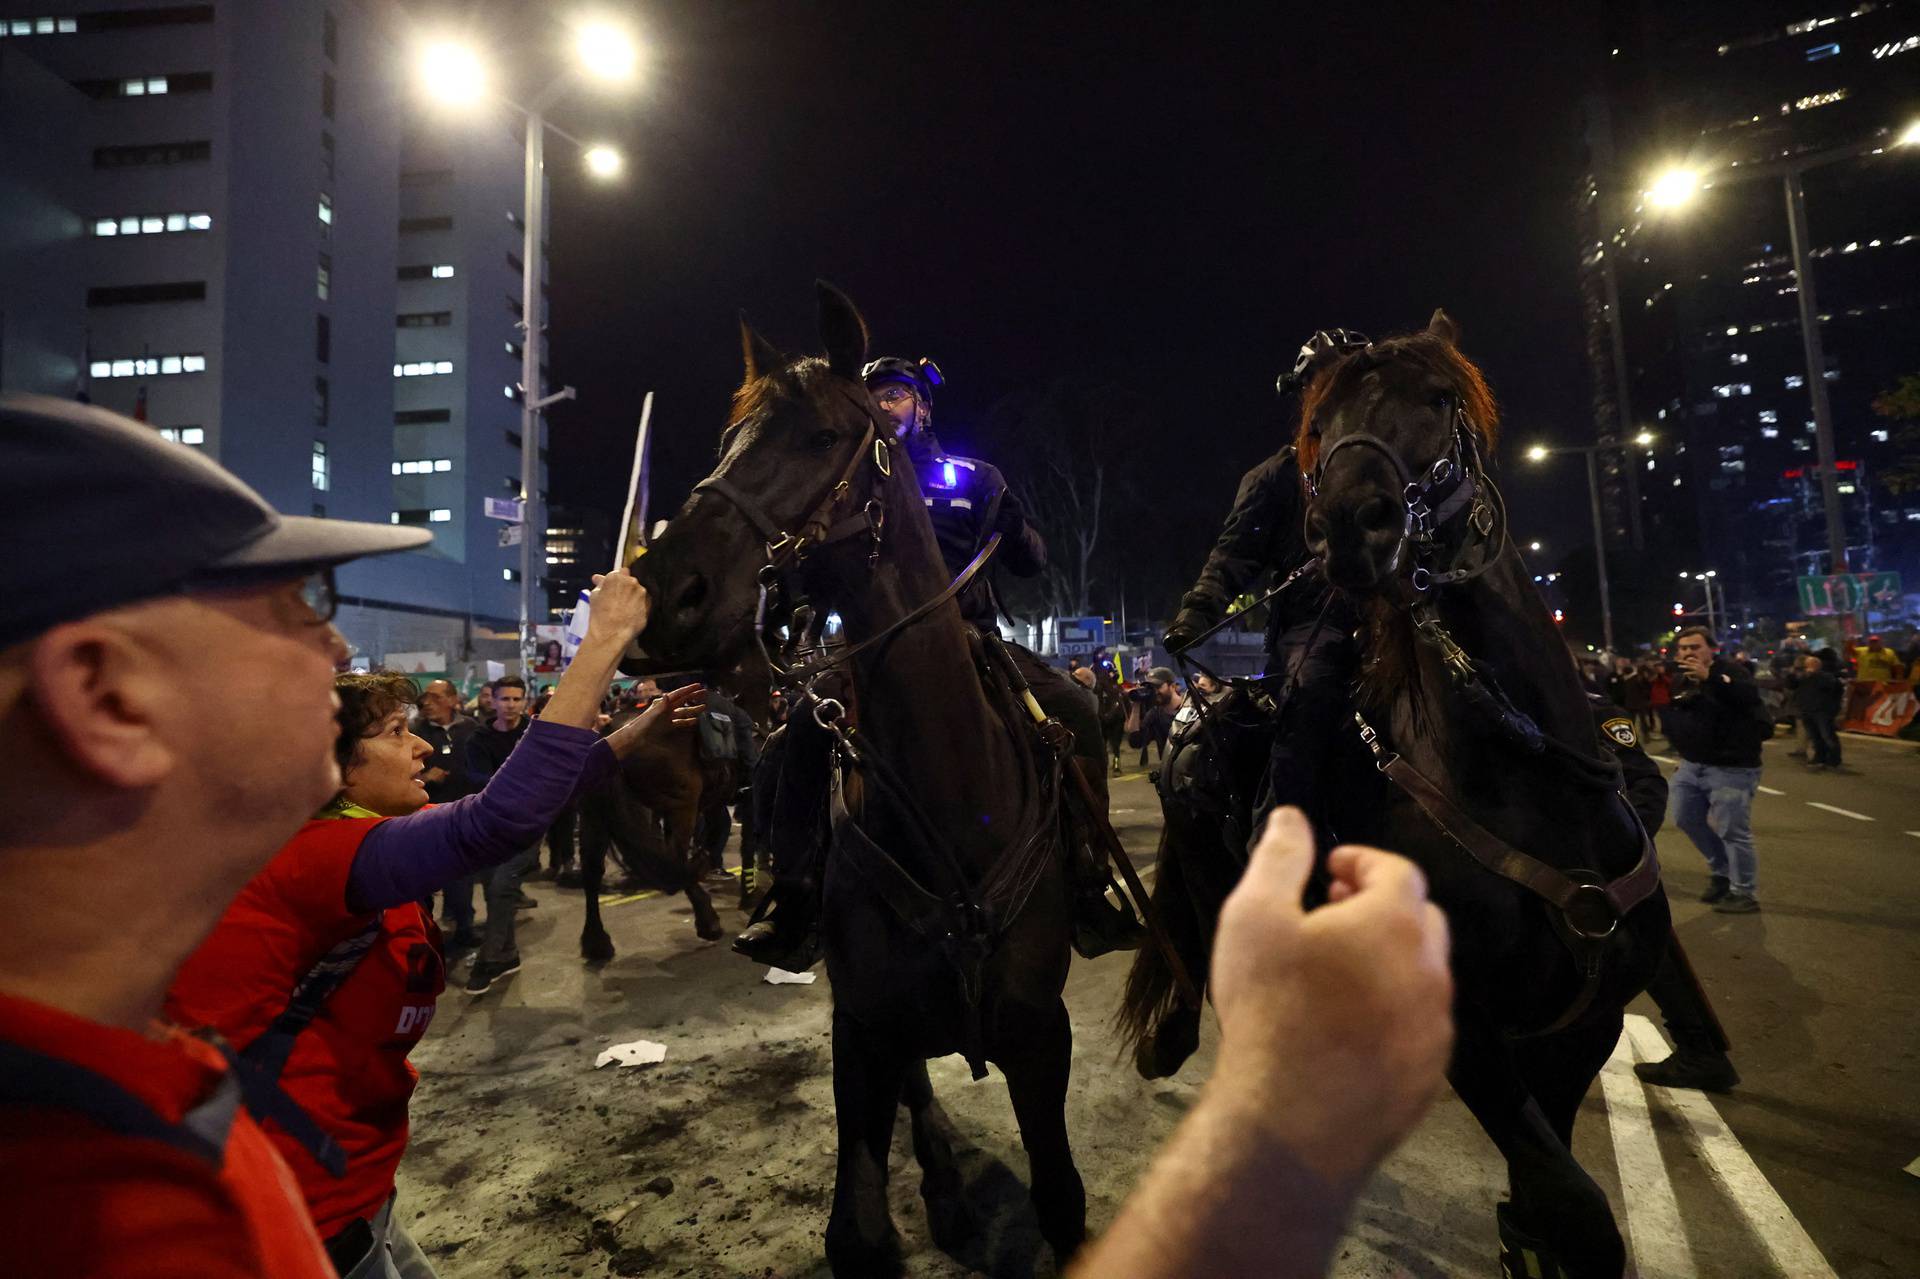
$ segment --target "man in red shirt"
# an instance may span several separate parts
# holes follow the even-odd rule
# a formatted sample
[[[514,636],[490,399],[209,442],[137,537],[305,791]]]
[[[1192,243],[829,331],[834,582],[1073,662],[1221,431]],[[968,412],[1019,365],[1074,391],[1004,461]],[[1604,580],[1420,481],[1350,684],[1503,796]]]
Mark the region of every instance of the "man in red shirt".
[[[63,401],[0,396],[0,509],[7,510],[12,554],[0,558],[0,736],[9,752],[0,787],[0,1213],[0,1274],[71,1276],[330,1279],[333,1274],[289,1170],[242,1108],[223,1048],[158,1022],[172,976],[247,881],[338,787],[332,671],[348,654],[333,626],[332,566],[358,556],[421,546],[429,535],[412,528],[283,517],[213,462],[127,418]],[[243,708],[271,704],[274,716],[248,715]]]

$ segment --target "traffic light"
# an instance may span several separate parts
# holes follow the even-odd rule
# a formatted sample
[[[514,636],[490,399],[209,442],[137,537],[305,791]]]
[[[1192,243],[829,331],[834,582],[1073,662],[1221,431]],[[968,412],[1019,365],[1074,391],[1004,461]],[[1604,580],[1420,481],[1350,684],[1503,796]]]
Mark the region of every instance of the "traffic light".
[[[1556,608],[1553,613],[1553,618],[1556,624],[1563,624],[1565,615],[1562,609]]]
[[[1675,617],[1680,617],[1684,616],[1684,608],[1683,604],[1679,602],[1674,602],[1672,611]]]

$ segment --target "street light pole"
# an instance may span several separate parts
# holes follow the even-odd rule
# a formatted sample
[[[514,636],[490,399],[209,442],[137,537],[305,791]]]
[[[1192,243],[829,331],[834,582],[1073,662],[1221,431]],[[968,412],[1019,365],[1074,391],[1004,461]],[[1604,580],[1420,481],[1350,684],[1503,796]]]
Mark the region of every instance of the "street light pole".
[[[1817,453],[1830,561],[1829,572],[1837,575],[1848,571],[1845,529],[1839,501],[1836,451],[1811,262],[1801,167],[1793,166],[1783,176],[1808,387],[1815,421]]]
[[[1588,475],[1603,629],[1603,646],[1608,653],[1614,652],[1614,637],[1599,485],[1597,459],[1598,447],[1583,448]]]
[[[538,523],[538,466],[542,402],[541,357],[541,248],[544,237],[544,117],[538,109],[527,112],[526,123],[524,191],[524,225],[521,333],[523,337],[521,388],[522,412],[520,485],[521,491],[521,527],[519,601],[519,636],[522,677],[531,680],[534,650],[531,599],[535,559],[533,550]]]

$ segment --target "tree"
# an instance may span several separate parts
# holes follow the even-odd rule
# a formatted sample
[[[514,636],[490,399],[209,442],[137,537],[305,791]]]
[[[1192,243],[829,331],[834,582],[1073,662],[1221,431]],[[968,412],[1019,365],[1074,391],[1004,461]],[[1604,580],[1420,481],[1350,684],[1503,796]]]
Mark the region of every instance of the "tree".
[[[1039,392],[1015,393],[993,406],[982,434],[1012,491],[1048,544],[1049,558],[1042,585],[1044,607],[1055,616],[1086,616],[1109,609],[1116,600],[1112,573],[1103,573],[1110,560],[1110,529],[1120,504],[1138,496],[1132,472],[1144,446],[1153,438],[1152,415],[1143,400],[1111,382],[1061,378]]]
[[[1892,464],[1880,475],[1890,492],[1900,494],[1920,490],[1920,374],[1902,376],[1895,386],[1874,399],[1872,405],[1874,413],[1902,424],[1893,433],[1891,441],[1899,450]]]

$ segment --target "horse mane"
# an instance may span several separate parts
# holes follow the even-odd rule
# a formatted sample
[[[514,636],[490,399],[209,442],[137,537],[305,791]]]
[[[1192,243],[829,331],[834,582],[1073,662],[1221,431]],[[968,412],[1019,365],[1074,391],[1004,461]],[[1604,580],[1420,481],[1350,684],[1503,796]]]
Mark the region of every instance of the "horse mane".
[[[1484,453],[1491,454],[1499,438],[1499,409],[1480,369],[1450,341],[1426,330],[1392,337],[1338,359],[1314,376],[1302,394],[1297,441],[1297,456],[1302,473],[1313,470],[1320,448],[1319,416],[1328,402],[1351,393],[1365,373],[1391,361],[1414,365],[1441,378],[1453,388],[1464,408],[1466,421],[1478,438]]]
[[[785,366],[748,376],[732,394],[730,410],[722,434],[723,441],[744,423],[782,398],[811,393],[820,375],[830,373],[827,360],[820,357],[805,357]]]
[[[1499,407],[1480,369],[1449,340],[1426,330],[1392,337],[1338,359],[1313,377],[1303,393],[1298,429],[1297,456],[1302,473],[1312,472],[1320,447],[1319,417],[1328,404],[1352,393],[1366,373],[1387,363],[1410,364],[1437,376],[1453,388],[1484,454],[1490,455],[1499,441]],[[1418,639],[1405,612],[1378,598],[1366,606],[1363,619],[1365,660],[1358,693],[1363,708],[1383,715],[1397,694],[1407,693],[1418,712],[1420,679]]]

